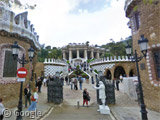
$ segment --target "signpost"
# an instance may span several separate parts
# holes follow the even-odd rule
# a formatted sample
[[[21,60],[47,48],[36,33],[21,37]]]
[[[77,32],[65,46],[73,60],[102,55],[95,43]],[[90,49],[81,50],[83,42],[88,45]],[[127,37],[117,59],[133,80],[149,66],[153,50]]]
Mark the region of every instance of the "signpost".
[[[23,66],[21,69],[20,67],[17,71],[18,80],[16,81],[20,82],[24,82],[25,80],[25,78],[27,74],[27,68],[26,70]]]

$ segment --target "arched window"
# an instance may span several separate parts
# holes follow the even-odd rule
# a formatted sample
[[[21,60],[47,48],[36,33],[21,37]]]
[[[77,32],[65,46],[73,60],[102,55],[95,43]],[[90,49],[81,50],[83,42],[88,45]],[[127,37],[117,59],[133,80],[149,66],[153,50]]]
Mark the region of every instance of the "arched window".
[[[5,50],[4,64],[3,69],[3,77],[16,77],[17,65],[17,60],[13,59],[12,51],[10,50]]]

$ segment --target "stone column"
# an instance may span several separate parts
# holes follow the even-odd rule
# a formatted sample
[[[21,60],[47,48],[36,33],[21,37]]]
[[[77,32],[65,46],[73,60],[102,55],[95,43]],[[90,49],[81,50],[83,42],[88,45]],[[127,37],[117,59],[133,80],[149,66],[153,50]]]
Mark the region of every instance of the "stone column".
[[[63,59],[66,59],[66,54],[64,50],[63,53]]]
[[[87,50],[84,50],[84,57],[87,61],[88,57],[87,54]]]
[[[97,51],[97,53],[96,58],[99,59],[99,51]]]
[[[69,61],[71,61],[72,57],[72,50],[69,50]]]
[[[94,58],[94,50],[92,48],[91,53],[91,58]]]
[[[77,58],[79,58],[79,49],[77,49]]]

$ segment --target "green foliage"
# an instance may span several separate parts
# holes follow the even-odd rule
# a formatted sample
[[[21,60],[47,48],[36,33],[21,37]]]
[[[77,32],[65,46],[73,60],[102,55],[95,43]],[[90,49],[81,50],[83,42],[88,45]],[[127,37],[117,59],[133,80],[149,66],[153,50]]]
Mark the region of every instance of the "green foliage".
[[[40,62],[44,62],[44,59],[48,57],[48,51],[47,50],[42,48],[41,51],[38,52],[38,61]]]
[[[81,76],[84,78],[89,79],[89,77],[86,73],[82,73]]]
[[[70,64],[69,60],[67,60],[67,63]]]
[[[71,78],[79,76],[82,76],[84,78],[89,79],[89,76],[81,70],[80,69],[73,71],[73,72],[69,77]]]
[[[69,78],[73,78],[78,76],[74,73],[72,73],[69,77]]]
[[[95,68],[94,72],[98,74],[98,72]]]
[[[76,68],[78,71],[80,67],[78,64]]]
[[[156,0],[143,0],[143,3],[146,4],[154,4],[152,3],[156,4],[160,1]]]
[[[89,63],[95,60],[94,58],[93,59],[89,59],[88,58],[87,63]]]
[[[47,48],[43,49],[43,47],[38,53],[38,61],[40,62],[44,62],[44,59],[47,58],[61,59],[62,59],[62,51],[61,50],[54,47],[53,49],[47,49],[49,48],[45,49]]]
[[[135,11],[137,11],[138,7],[137,5],[132,9]]]
[[[128,42],[130,46],[131,45],[132,47],[132,37],[131,36],[127,38],[126,39],[126,40],[118,42],[114,42],[113,40],[109,43],[105,44],[107,45],[102,45],[101,48],[109,49],[108,53],[106,50],[104,57],[105,55],[105,57],[114,56],[125,56],[126,54],[125,48]]]

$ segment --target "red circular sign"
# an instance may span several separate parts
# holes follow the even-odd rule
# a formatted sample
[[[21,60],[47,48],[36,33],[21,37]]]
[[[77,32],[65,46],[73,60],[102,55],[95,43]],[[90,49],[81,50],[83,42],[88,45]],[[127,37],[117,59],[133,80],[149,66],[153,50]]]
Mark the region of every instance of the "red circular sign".
[[[20,78],[25,78],[27,74],[27,68],[26,70],[23,66],[21,69],[20,67],[17,71],[17,76]]]

